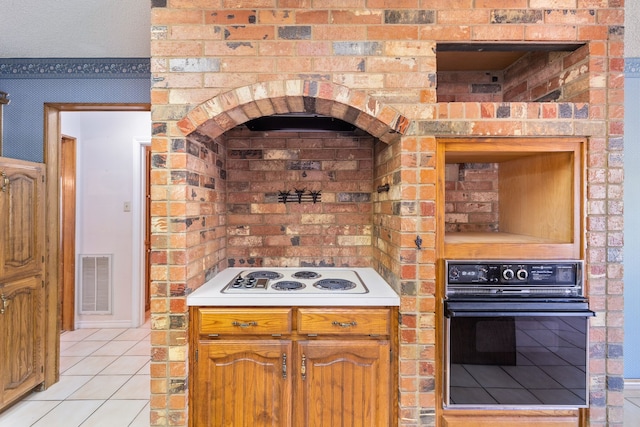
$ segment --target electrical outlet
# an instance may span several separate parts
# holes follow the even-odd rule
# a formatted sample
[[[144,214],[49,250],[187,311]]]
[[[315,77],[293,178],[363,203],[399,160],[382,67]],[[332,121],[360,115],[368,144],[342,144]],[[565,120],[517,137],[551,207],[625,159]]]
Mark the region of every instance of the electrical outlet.
[[[123,211],[126,212],[130,212],[131,210],[131,203],[129,202],[124,202],[123,207]]]

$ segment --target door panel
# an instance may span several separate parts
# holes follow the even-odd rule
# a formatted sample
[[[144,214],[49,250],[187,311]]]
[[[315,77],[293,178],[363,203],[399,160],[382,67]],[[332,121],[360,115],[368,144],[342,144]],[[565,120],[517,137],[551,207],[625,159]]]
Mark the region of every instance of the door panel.
[[[301,368],[299,378],[296,383],[296,404],[302,405],[300,413],[301,417],[296,425],[308,427],[328,427],[339,426],[362,427],[386,427],[390,425],[389,410],[390,370],[390,341],[355,341],[347,343],[343,341],[328,341],[305,341],[298,343]]]
[[[0,159],[0,172],[2,176],[2,194],[0,198],[2,249],[0,253],[0,279],[23,277],[30,274],[40,274],[43,267],[43,251],[44,227],[43,223],[44,215],[43,181],[44,165],[7,159]]]
[[[2,356],[0,363],[0,407],[14,400],[29,391],[43,381],[43,352],[42,347],[44,340],[43,316],[44,310],[44,294],[41,277],[33,277],[18,280],[0,287],[0,345]]]
[[[196,379],[195,418],[192,425],[218,427],[224,426],[243,427],[291,427],[291,375],[287,366],[290,358],[292,346],[291,341],[264,340],[266,341],[214,341],[201,343],[196,368]]]

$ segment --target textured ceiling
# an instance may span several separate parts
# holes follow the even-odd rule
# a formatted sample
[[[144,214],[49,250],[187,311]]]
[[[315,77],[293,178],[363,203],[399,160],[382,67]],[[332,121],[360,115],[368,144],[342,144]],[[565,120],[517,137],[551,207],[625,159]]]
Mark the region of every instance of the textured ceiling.
[[[98,58],[150,57],[150,0],[0,0],[0,58],[68,58],[73,57]]]

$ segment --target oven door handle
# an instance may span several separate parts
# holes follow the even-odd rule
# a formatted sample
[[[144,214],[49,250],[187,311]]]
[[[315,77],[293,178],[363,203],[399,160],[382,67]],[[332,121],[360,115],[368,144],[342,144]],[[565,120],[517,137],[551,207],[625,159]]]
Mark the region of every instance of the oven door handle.
[[[445,310],[445,317],[449,318],[460,317],[530,317],[534,316],[541,317],[555,317],[559,316],[564,317],[592,317],[596,316],[595,312],[588,310],[489,310],[481,311],[477,310],[453,309],[449,308]]]

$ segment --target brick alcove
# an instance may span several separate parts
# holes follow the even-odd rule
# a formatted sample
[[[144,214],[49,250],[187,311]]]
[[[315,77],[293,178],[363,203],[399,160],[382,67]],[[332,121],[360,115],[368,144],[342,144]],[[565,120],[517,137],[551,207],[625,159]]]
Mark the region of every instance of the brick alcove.
[[[361,91],[327,82],[310,80],[288,80],[253,84],[226,92],[210,99],[191,109],[176,125],[183,138],[172,137],[165,151],[155,148],[152,157],[152,290],[152,393],[159,407],[166,391],[173,403],[187,398],[187,334],[189,322],[185,297],[219,272],[238,260],[274,265],[293,262],[322,265],[374,266],[399,293],[402,270],[399,244],[396,215],[408,207],[400,199],[400,178],[402,166],[399,146],[406,137],[411,122],[396,110]],[[272,159],[275,152],[296,151],[276,145],[292,138],[305,144],[309,137],[315,141],[303,150],[328,165],[307,173],[336,174],[338,182],[324,178],[315,180],[324,186],[322,206],[314,212],[315,205],[281,204],[274,197],[274,189],[262,190],[273,181],[273,174],[291,174],[285,168],[249,180],[249,185],[261,185],[261,191],[237,191],[237,185],[244,180],[230,178],[230,174],[247,173],[255,177],[255,172],[236,166],[248,160],[240,157],[246,145],[252,153],[260,151],[260,158],[248,162],[277,163],[280,159]],[[311,113],[338,119],[357,126],[354,132],[328,132],[294,135],[289,132],[251,132],[243,125],[252,119],[277,114]],[[332,232],[335,236],[335,256],[331,250],[305,251],[305,257],[275,256],[277,251],[255,243],[255,239],[284,242],[279,246],[295,245],[289,251],[304,252],[305,241],[317,238],[324,242]],[[183,422],[184,412],[171,410],[165,414],[152,410],[152,423],[164,424],[168,415],[170,425]],[[311,225],[319,230],[316,236],[298,231],[306,226],[299,217],[325,223]],[[253,252],[264,251],[263,256],[238,255],[246,236]],[[245,218],[237,211],[244,208],[254,218],[261,217],[259,225],[249,220],[240,226],[233,222]],[[375,187],[390,183],[391,191],[378,194]],[[293,238],[285,228],[285,224],[296,230]],[[317,240],[308,246],[323,247]],[[299,163],[308,161],[309,157],[301,157]],[[333,153],[331,158],[323,158],[329,151]],[[326,221],[328,217],[346,220]]]

